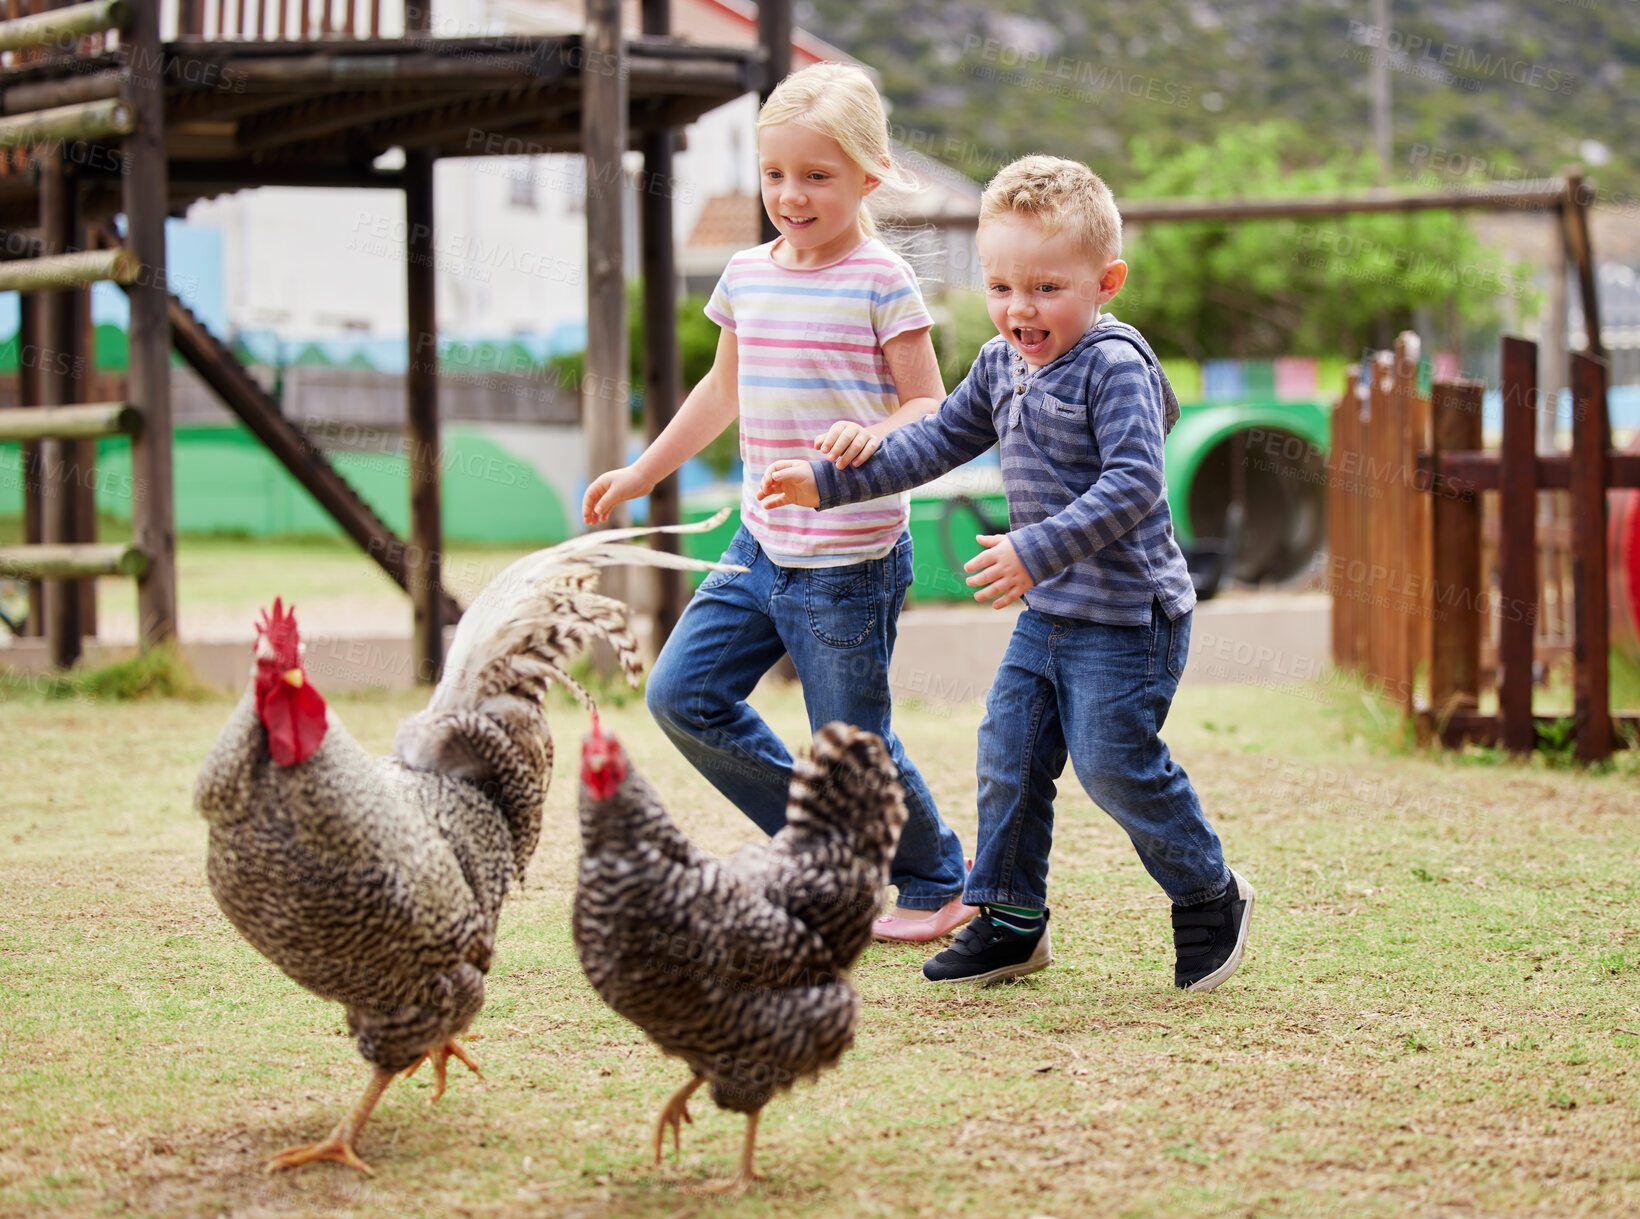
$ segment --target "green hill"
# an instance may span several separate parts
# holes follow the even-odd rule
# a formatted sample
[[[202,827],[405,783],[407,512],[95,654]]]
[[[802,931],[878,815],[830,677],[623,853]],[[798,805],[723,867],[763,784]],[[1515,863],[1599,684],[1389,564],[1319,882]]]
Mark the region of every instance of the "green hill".
[[[1136,137],[1167,145],[1215,143],[1220,133],[1280,117],[1296,120],[1304,134],[1287,152],[1301,166],[1338,147],[1370,149],[1372,58],[1389,57],[1394,145],[1392,181],[1461,182],[1475,167],[1487,178],[1542,177],[1584,158],[1605,199],[1635,207],[1640,186],[1640,4],[1633,0],[1445,4],[1422,0],[1396,0],[1388,31],[1373,30],[1368,0],[1228,0],[1046,0],[1003,7],[964,0],[810,0],[799,5],[797,20],[879,70],[899,139],[980,180],[1016,154],[1047,150],[1085,160],[1107,177],[1121,196]]]

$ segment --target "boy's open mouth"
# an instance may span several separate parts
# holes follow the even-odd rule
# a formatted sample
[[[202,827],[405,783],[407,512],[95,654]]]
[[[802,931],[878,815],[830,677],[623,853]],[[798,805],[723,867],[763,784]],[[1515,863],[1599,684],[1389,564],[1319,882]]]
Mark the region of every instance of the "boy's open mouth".
[[[1012,331],[1020,350],[1027,355],[1038,353],[1044,349],[1048,341],[1050,332],[1032,329],[1017,328]]]

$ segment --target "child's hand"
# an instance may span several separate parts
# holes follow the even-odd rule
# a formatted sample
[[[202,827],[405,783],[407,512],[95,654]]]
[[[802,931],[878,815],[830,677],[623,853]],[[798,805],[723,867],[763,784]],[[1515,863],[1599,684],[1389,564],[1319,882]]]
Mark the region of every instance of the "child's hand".
[[[758,492],[760,502],[766,510],[789,505],[818,508],[818,491],[813,471],[807,461],[786,459],[771,464],[761,481]]]
[[[839,469],[845,468],[851,463],[857,467],[864,462],[880,447],[881,439],[869,429],[857,423],[839,420],[829,430],[815,439],[814,447],[835,463]]]
[[[608,520],[616,506],[623,502],[649,494],[654,488],[629,466],[602,474],[589,486],[583,499],[583,522],[590,525],[602,523]]]
[[[993,608],[1001,609],[1022,597],[1035,584],[1006,535],[976,535],[976,541],[987,549],[964,565],[964,570],[973,573],[965,582],[971,587],[982,585],[974,594],[975,600],[981,601],[995,597]]]

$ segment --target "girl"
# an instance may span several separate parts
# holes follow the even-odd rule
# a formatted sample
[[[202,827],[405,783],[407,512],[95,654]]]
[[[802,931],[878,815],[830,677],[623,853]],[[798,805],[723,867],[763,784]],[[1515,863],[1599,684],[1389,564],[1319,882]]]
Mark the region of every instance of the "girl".
[[[792,755],[745,699],[783,653],[792,656],[813,729],[838,719],[881,735],[899,771],[909,815],[891,871],[899,905],[875,927],[879,938],[932,941],[976,913],[960,901],[966,875],[961,847],[890,726],[889,670],[899,611],[913,575],[907,496],[897,495],[819,515],[797,507],[764,510],[757,497],[758,474],[774,461],[820,450],[840,466],[865,461],[888,432],[936,410],[945,394],[929,332],[932,323],[910,267],[878,240],[865,199],[885,181],[899,183],[890,160],[886,115],[870,78],[853,67],[822,63],[786,77],[764,105],[757,120],[762,201],[780,236],[732,258],[705,311],[722,328],[715,363],[659,437],[631,466],[601,474],[584,495],[585,522],[602,523],[619,503],[644,495],[738,418],[744,474],[740,527],[723,558],[750,571],[713,574],[700,586],[649,674],[646,703],[665,733],[713,785],[771,836],[784,826]]]

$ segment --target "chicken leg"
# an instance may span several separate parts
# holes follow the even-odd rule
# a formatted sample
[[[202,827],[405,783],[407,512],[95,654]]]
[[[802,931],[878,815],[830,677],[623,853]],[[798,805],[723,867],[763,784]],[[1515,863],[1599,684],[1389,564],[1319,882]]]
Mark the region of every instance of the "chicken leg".
[[[654,1129],[654,1141],[655,1162],[658,1166],[662,1162],[664,1134],[669,1125],[673,1131],[675,1151],[681,1151],[681,1123],[686,1121],[692,1124],[693,1120],[688,1112],[687,1105],[690,1097],[705,1081],[704,1077],[695,1075],[674,1093],[663,1109]]]
[[[267,1163],[266,1170],[271,1172],[321,1160],[335,1161],[358,1170],[371,1177],[374,1171],[355,1154],[354,1145],[375,1106],[394,1078],[394,1074],[377,1068],[374,1072],[361,1101],[324,1142],[290,1148],[274,1157]]]
[[[433,1064],[435,1080],[435,1089],[429,1103],[436,1103],[446,1091],[447,1060],[454,1055],[480,1079],[484,1078],[477,1064],[453,1038],[437,1046],[433,1047],[405,1072],[405,1080],[415,1074],[422,1063],[430,1060]]]
[[[738,1197],[745,1194],[752,1183],[764,1180],[763,1176],[755,1171],[753,1165],[756,1136],[760,1115],[760,1109],[748,1115],[740,1162],[735,1175],[728,1180],[705,1182],[684,1188],[682,1192],[692,1194],[727,1194]]]

